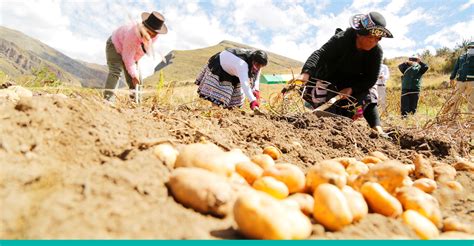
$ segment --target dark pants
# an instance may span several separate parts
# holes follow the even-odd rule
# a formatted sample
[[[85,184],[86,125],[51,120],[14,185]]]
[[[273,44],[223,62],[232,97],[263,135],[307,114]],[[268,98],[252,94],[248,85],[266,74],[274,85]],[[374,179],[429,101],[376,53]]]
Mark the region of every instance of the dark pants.
[[[117,53],[110,36],[106,44],[106,53],[107,63],[109,70],[105,86],[104,98],[108,100],[113,101],[115,98],[113,91],[118,85],[119,80],[122,72],[125,71],[125,78],[129,88],[133,89],[132,81],[131,77],[126,70],[121,55]]]
[[[402,117],[406,117],[409,114],[415,114],[417,109],[419,97],[419,91],[413,90],[402,90],[401,101],[401,113]]]

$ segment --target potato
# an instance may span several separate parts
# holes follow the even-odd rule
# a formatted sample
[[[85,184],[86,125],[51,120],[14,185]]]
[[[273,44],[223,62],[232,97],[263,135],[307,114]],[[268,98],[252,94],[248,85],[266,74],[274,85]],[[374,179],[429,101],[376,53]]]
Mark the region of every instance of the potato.
[[[362,162],[366,164],[376,164],[384,162],[380,159],[376,157],[372,156],[365,156],[365,157],[361,159],[361,163]]]
[[[236,168],[236,172],[239,174],[251,185],[253,184],[255,180],[262,176],[263,172],[263,169],[259,166],[253,162],[249,161],[247,162],[241,162],[237,163]]]
[[[228,181],[232,183],[232,184],[243,185],[249,185],[247,181],[244,177],[237,173],[233,173],[229,178],[228,176]]]
[[[273,160],[277,160],[282,157],[282,152],[277,148],[273,146],[268,146],[263,149],[263,154],[266,154],[270,156]]]
[[[164,143],[166,144],[161,144],[157,146],[153,149],[153,153],[169,168],[172,169],[174,168],[177,157],[180,153],[170,144]]]
[[[416,234],[422,239],[433,239],[439,236],[439,232],[435,225],[429,220],[417,212],[413,210],[407,210],[402,214],[402,218],[405,224],[406,224],[415,231]]]
[[[352,162],[346,167],[346,171],[349,176],[352,175],[361,175],[365,174],[369,172],[369,168],[365,163],[357,161],[353,162]]]
[[[178,168],[172,172],[171,176],[167,184],[175,200],[183,205],[194,209],[199,212],[206,214],[211,214],[220,217],[226,216],[230,211],[232,204],[235,199],[231,185],[225,178],[204,169],[196,168]]]
[[[445,182],[455,180],[455,178],[457,173],[455,168],[447,164],[442,164],[444,165],[438,165],[433,168],[435,180],[439,182]]]
[[[275,163],[273,159],[268,155],[264,154],[260,154],[252,157],[251,160],[253,162],[259,166],[264,170],[270,167],[275,165]]]
[[[430,220],[435,225],[439,228],[443,227],[442,226],[442,216],[438,201],[432,196],[415,187],[404,187],[397,192],[397,198],[400,202],[405,210],[412,210],[416,211]]]
[[[434,173],[433,168],[428,160],[425,159],[422,155],[418,154],[414,154],[413,158],[413,162],[415,166],[415,170],[414,175],[415,173],[416,178],[425,178],[434,179]]]
[[[457,171],[467,171],[473,173],[474,173],[474,163],[468,161],[460,158],[458,158],[457,162],[452,165]]]
[[[298,209],[283,205],[277,200],[266,194],[261,192],[252,192],[248,194],[239,196],[235,203],[233,211],[235,221],[239,230],[245,237],[253,239],[278,240],[289,239],[304,239],[310,236],[312,229],[311,221],[302,213]]]
[[[295,165],[286,163],[277,164],[264,170],[263,176],[270,176],[284,183],[288,188],[290,193],[302,192],[305,188],[305,175],[301,169]]]
[[[327,183],[323,183],[317,187],[314,193],[314,205],[313,216],[316,221],[321,224],[326,228],[332,231],[336,231],[340,230],[344,227],[352,223],[353,218],[348,202],[346,198],[340,189],[336,186]]]
[[[437,185],[435,181],[430,179],[425,178],[421,178],[413,182],[413,186],[427,193],[431,193],[435,191],[437,189]]]
[[[402,166],[408,171],[408,174],[412,174],[414,173],[416,168],[414,164],[406,164]]]
[[[437,238],[435,239],[440,240],[474,240],[474,234],[470,234],[461,232],[452,231],[448,231],[448,232],[441,233],[441,235]]]
[[[460,222],[457,218],[453,217],[449,217],[443,220],[443,232],[452,231],[463,232],[467,233],[471,233],[474,231],[474,227],[468,224]]]
[[[306,185],[311,192],[314,192],[319,185],[324,183],[328,183],[333,184],[340,188],[345,187],[347,180],[346,173],[343,165],[338,162],[331,160],[327,160],[321,162],[310,168],[306,176]]]
[[[368,206],[362,194],[356,191],[350,187],[348,186],[344,186],[342,190],[342,191],[348,202],[351,213],[353,217],[353,221],[356,222],[360,220],[365,217],[368,213]]]
[[[455,192],[461,192],[465,189],[463,187],[459,182],[455,181],[448,181],[443,183],[445,185],[451,190]]]
[[[340,157],[342,158],[338,158],[330,159],[337,162],[338,162],[344,166],[344,168],[348,168],[347,167],[350,163],[357,162],[358,162],[355,158],[345,157]]]
[[[202,144],[198,143],[184,146],[181,150],[176,160],[175,166],[176,168],[183,167],[196,167],[208,170],[215,173],[225,176],[229,176],[235,171],[235,167],[237,163],[242,162],[249,161],[248,157],[239,150],[232,150],[228,152],[224,152],[217,146],[213,144]]]
[[[404,186],[405,181],[408,176],[408,172],[407,171],[400,162],[392,160],[379,164],[375,165],[374,167],[370,168],[368,173],[364,175],[360,175],[351,185],[354,189],[358,190],[366,182],[376,182],[382,185],[388,192],[393,194],[397,188]]]
[[[279,181],[272,177],[268,176],[264,177],[261,177],[254,182],[252,186],[255,189],[266,193],[272,196],[277,199],[282,199],[286,198],[289,194],[289,192],[288,188],[283,182]]]
[[[382,161],[386,161],[390,159],[383,153],[379,151],[372,151],[374,152],[370,152],[369,155],[370,156],[376,157],[377,158],[381,160]]]
[[[388,217],[396,217],[402,214],[403,211],[402,206],[399,201],[385,190],[383,186],[378,183],[372,182],[366,182],[361,188],[361,192],[367,202],[369,207],[373,212],[381,214]]]
[[[402,187],[409,187],[413,186],[414,182],[412,180],[408,175],[407,177],[404,178],[406,179],[404,179]]]
[[[290,196],[283,200],[283,202],[294,202],[298,207],[305,215],[310,216],[313,214],[314,204],[314,199],[311,195],[303,193],[297,193]]]

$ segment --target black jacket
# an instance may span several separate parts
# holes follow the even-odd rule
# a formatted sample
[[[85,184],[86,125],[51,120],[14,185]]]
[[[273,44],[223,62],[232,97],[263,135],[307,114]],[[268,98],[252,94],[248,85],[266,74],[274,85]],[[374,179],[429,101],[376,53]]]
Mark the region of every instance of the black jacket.
[[[351,87],[354,94],[366,92],[376,83],[378,77],[383,55],[382,48],[378,45],[369,51],[359,51],[356,47],[356,34],[353,29],[349,28],[344,31],[336,34],[325,44],[320,49],[315,51],[307,60],[303,67],[302,72],[309,73],[312,79],[319,79],[328,81],[335,85],[338,90]]]

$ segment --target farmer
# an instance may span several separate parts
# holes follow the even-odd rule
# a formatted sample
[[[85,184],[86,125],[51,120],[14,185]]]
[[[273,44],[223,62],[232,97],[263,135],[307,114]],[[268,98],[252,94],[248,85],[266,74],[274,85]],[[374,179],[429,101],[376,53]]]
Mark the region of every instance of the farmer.
[[[306,62],[298,79],[307,82],[309,90],[305,90],[304,99],[310,107],[316,108],[322,103],[338,94],[342,94],[344,98],[325,111],[351,118],[363,115],[371,127],[381,134],[385,134],[381,127],[380,118],[376,107],[377,103],[376,91],[374,86],[378,78],[383,52],[378,43],[383,37],[392,38],[393,36],[389,30],[385,28],[386,22],[383,16],[377,12],[371,12],[367,14],[360,14],[353,16],[350,20],[351,27],[337,33],[325,44],[311,55]],[[330,82],[326,90],[315,87],[317,79]],[[321,94],[324,100],[321,102]]]
[[[468,104],[468,112],[473,114],[474,110],[474,42],[470,42],[467,47],[467,52],[459,57],[456,62],[450,77],[451,86],[455,87],[456,93],[454,100],[456,103],[456,105],[450,109],[455,110],[459,107],[459,102],[461,101],[461,97],[466,97]]]
[[[113,91],[117,86],[117,84],[123,70],[125,70],[125,77],[129,88],[134,89],[139,82],[139,73],[137,70],[137,62],[146,53],[151,52],[152,43],[156,42],[159,34],[165,34],[169,31],[164,23],[165,19],[162,14],[155,11],[151,13],[144,12],[141,16],[142,22],[138,24],[131,24],[122,26],[115,30],[111,36],[107,41],[106,46],[106,55],[109,71],[105,85],[104,98],[110,101],[114,101],[115,97]]]
[[[246,97],[249,99],[251,110],[258,110],[260,104],[259,79],[261,69],[268,64],[267,54],[261,50],[233,49],[229,48],[212,56],[202,71],[198,76],[195,82],[198,87],[197,91],[200,97],[205,99],[216,105],[226,108],[241,107]]]
[[[422,62],[420,58],[416,55],[413,55],[408,58],[408,61],[402,63],[398,66],[400,71],[403,73],[401,91],[402,89],[401,102],[401,114],[404,119],[408,114],[415,114],[418,106],[419,95],[421,88],[422,77],[424,73],[429,69],[428,65]]]
[[[386,82],[389,78],[390,77],[390,73],[388,68],[387,65],[386,65],[382,63],[380,69],[379,76],[376,82],[376,88],[378,97],[378,102],[380,107],[382,111],[386,111]]]

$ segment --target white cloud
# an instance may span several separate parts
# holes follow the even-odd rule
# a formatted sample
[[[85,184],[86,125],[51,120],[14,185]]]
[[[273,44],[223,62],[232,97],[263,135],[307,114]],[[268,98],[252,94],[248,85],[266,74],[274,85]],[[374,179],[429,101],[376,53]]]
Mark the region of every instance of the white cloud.
[[[473,33],[466,30],[471,30],[474,25],[474,18],[469,21],[465,22],[460,22],[450,27],[446,27],[435,33],[431,35],[426,38],[425,43],[439,47],[444,47],[453,48],[464,40],[473,40]]]
[[[467,9],[471,6],[474,5],[474,0],[469,0],[467,3],[463,4],[460,8],[461,11],[463,11]]]

